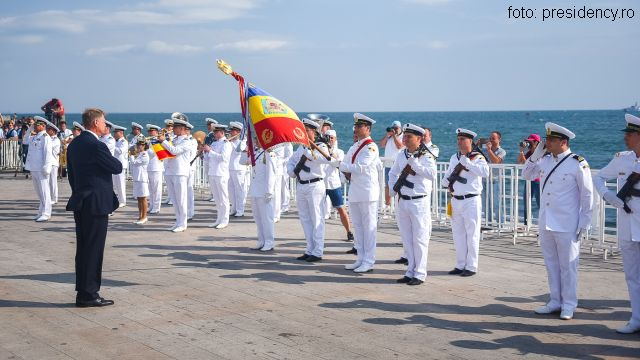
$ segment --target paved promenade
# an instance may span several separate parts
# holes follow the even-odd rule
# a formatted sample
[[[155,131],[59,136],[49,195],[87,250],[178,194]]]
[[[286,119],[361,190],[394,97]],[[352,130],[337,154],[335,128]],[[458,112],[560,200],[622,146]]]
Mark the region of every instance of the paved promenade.
[[[60,203],[54,206],[53,218],[47,223],[34,223],[37,204],[31,181],[13,177],[13,172],[0,175],[0,359],[512,359],[516,358],[619,359],[640,358],[640,335],[619,335],[613,331],[629,318],[629,305],[620,256],[612,256],[605,262],[600,255],[583,254],[580,266],[579,293],[580,305],[572,321],[563,321],[554,316],[537,316],[532,311],[547,299],[546,275],[539,248],[533,238],[512,245],[509,238],[490,233],[481,244],[479,274],[469,278],[446,275],[453,266],[455,257],[449,228],[434,228],[430,246],[427,282],[414,287],[394,283],[403,275],[404,266],[393,263],[402,253],[398,231],[389,221],[379,228],[377,261],[374,273],[358,275],[342,268],[355,258],[343,252],[350,248],[339,222],[332,220],[327,223],[325,257],[322,263],[311,264],[293,259],[305,250],[302,229],[294,211],[276,225],[276,253],[266,254],[248,250],[255,242],[256,229],[251,216],[235,221],[223,231],[206,227],[213,222],[213,205],[198,197],[196,216],[185,233],[175,234],[164,230],[172,223],[172,207],[166,207],[144,226],[134,225],[135,203],[131,200],[110,219],[104,266],[102,296],[116,301],[114,307],[81,309],[74,306],[74,269],[75,235],[72,215],[63,210],[70,191],[66,180],[60,182]]]

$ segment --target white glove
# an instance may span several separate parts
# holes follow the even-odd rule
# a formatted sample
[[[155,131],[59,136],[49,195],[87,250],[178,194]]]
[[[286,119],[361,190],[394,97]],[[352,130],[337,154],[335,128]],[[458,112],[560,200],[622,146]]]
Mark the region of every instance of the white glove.
[[[274,195],[270,193],[266,193],[264,196],[266,202],[270,202],[272,200],[273,196]]]
[[[588,229],[584,228],[580,228],[577,230],[575,242],[579,242],[583,237],[587,235]]]
[[[543,140],[539,143],[534,152],[529,159],[534,162],[536,162],[541,158],[543,157],[546,151],[545,147],[546,143],[546,139],[541,139]]]
[[[609,204],[615,207],[616,208],[621,209],[624,207],[624,203],[622,199],[618,198],[614,192],[612,191],[607,191],[607,192],[603,194],[603,199]]]
[[[330,166],[331,166],[337,169],[340,167],[341,161],[337,159],[332,159],[330,162]]]
[[[412,156],[408,158],[408,162],[407,162],[412,168],[415,167],[418,161],[415,157]]]
[[[447,178],[443,178],[441,181],[441,186],[444,188],[448,188],[449,186],[449,182]]]

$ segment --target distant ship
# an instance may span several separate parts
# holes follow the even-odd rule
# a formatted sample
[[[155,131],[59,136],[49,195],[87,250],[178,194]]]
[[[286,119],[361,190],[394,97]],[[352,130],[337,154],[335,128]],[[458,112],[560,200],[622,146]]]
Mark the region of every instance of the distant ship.
[[[623,109],[624,112],[640,112],[640,105],[639,107],[638,102],[635,103],[635,104],[629,107]]]

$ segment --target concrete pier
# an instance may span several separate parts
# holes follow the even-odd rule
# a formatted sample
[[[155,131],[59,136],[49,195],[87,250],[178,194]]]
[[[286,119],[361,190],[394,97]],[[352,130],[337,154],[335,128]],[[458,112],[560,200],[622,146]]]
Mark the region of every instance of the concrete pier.
[[[512,246],[511,238],[488,233],[481,242],[479,274],[469,278],[448,275],[455,258],[450,229],[435,227],[430,244],[427,282],[420,286],[408,286],[394,283],[404,274],[404,266],[393,263],[402,253],[398,231],[391,221],[380,225],[375,272],[358,276],[342,267],[355,259],[344,252],[351,247],[338,220],[327,221],[325,260],[312,264],[295,260],[304,250],[305,242],[295,208],[276,225],[276,252],[265,254],[249,250],[255,243],[256,230],[251,213],[221,231],[206,227],[214,221],[214,205],[201,198],[196,203],[196,216],[185,233],[174,234],[165,230],[172,224],[173,208],[165,207],[144,226],[132,224],[138,211],[132,199],[111,218],[105,253],[102,296],[115,300],[115,306],[82,309],[74,307],[74,270],[75,236],[72,214],[63,210],[70,191],[66,180],[60,180],[60,202],[54,206],[52,219],[44,224],[32,221],[38,206],[31,181],[10,172],[0,174],[0,359],[419,359],[511,359],[515,358],[618,359],[640,358],[640,334],[618,335],[614,329],[625,324],[631,313],[619,255],[604,261],[601,255],[582,254],[579,283],[579,307],[572,321],[559,320],[557,315],[539,316],[532,311],[547,300],[546,272],[535,237]]]

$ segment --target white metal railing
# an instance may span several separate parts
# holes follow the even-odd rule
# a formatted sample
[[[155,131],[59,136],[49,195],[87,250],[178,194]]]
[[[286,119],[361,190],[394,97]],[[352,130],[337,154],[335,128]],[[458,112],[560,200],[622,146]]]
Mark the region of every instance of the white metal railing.
[[[14,139],[5,139],[0,142],[0,169],[6,170],[10,170],[21,169],[23,165],[21,159],[21,143]]]

